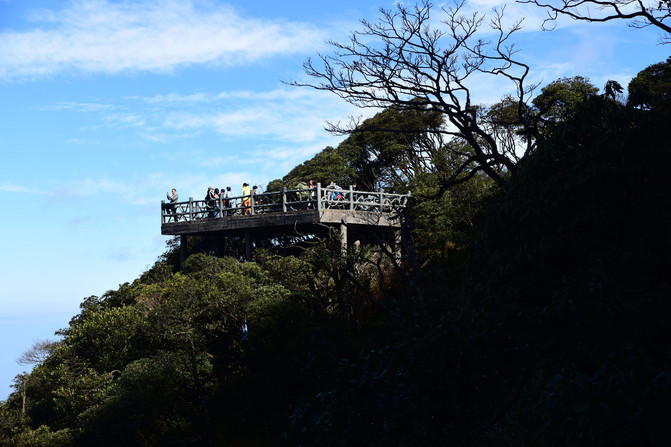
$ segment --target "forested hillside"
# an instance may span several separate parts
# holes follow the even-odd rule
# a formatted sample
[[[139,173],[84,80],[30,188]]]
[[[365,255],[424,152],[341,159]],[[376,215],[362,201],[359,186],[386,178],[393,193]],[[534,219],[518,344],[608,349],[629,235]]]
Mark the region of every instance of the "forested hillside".
[[[436,134],[445,118],[426,103],[387,108],[342,140],[273,182],[278,187],[328,179],[413,193],[405,218],[403,256],[399,261],[385,246],[350,246],[344,254],[336,236],[321,241],[297,240],[289,252],[268,241],[259,241],[254,262],[239,263],[241,246],[212,238],[190,238],[189,256],[180,270],[176,242],[170,241],[163,256],[140,277],[102,295],[84,298],[80,311],[52,342],[36,345],[25,356],[35,364],[32,372],[16,377],[14,392],[0,406],[0,446],[224,445],[228,446],[479,445],[513,446],[524,445],[671,445],[671,204],[671,59],[643,70],[628,86],[628,102],[612,83],[602,93],[585,78],[560,79],[546,86],[524,110],[508,99],[474,114],[483,129],[493,129],[502,140],[518,138],[529,151],[520,157],[482,159],[468,143]]]

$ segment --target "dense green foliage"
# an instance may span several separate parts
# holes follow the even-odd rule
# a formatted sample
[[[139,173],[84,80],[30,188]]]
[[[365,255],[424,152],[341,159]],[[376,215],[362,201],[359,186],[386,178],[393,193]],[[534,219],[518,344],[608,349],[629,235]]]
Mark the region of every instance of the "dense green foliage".
[[[629,91],[628,104],[634,107],[653,109],[666,109],[668,114],[671,104],[671,57],[664,62],[651,65],[639,73],[635,78],[630,81],[628,88]]]
[[[327,147],[309,160],[291,170],[282,180],[289,188],[311,179],[325,186],[331,181],[342,186],[357,184],[360,189],[370,191],[380,188],[402,192],[407,192],[410,182],[423,173],[438,173],[437,167],[444,165],[447,154],[439,139],[435,139],[435,131],[444,123],[442,118],[438,113],[413,110],[400,110],[389,108],[366,120],[336,148]]]
[[[598,89],[594,86],[586,79],[580,76],[576,76],[572,78],[563,78],[550,83],[542,89],[541,94],[536,97],[532,102],[535,108],[535,114],[540,122],[541,129],[553,128],[553,125],[563,123],[573,117],[579,105],[589,98],[597,94]]]
[[[258,249],[255,262],[241,263],[238,242],[196,237],[188,244],[191,255],[178,272],[178,246],[170,240],[166,253],[141,277],[99,297],[87,297],[55,345],[47,344],[33,371],[16,377],[15,390],[0,406],[0,446],[176,445],[454,445],[633,445],[666,446],[671,442],[671,361],[668,348],[671,337],[671,206],[671,132],[667,107],[628,106],[591,93],[566,109],[562,108],[536,150],[520,163],[519,172],[500,189],[479,175],[442,194],[440,178],[450,163],[400,176],[415,140],[383,138],[380,134],[357,135],[296,168],[289,178],[322,180],[333,160],[348,160],[341,175],[375,175],[375,181],[400,182],[414,193],[406,217],[406,252],[402,260],[385,254],[384,247],[352,246],[343,254],[337,237],[321,240],[293,255]],[[390,156],[361,157],[359,149],[369,147]],[[378,119],[399,118],[394,111]]]
[[[490,205],[472,256],[477,269],[469,274],[477,284],[469,294],[473,311],[482,310],[476,329],[488,334],[486,353],[506,367],[499,370],[501,386],[529,395],[526,407],[516,408],[515,431],[532,445],[666,445],[671,435],[666,423],[671,417],[671,366],[666,347],[671,336],[667,323],[671,315],[669,292],[671,237],[667,222],[671,221],[671,180],[665,171],[671,162],[671,132],[666,124],[669,115],[640,112],[596,96],[582,106],[574,118],[558,129],[526,163],[520,177],[511,182],[496,201]],[[527,384],[517,390],[506,381],[514,379]]]

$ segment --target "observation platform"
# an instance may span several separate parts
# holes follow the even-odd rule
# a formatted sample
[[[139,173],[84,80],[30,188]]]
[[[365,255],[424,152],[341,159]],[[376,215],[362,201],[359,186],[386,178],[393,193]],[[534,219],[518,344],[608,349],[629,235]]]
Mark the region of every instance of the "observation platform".
[[[246,258],[250,260],[254,237],[281,234],[322,234],[325,227],[335,227],[341,232],[343,248],[347,248],[348,240],[359,240],[374,236],[380,239],[398,239],[394,234],[401,226],[400,213],[406,206],[410,194],[391,194],[383,191],[377,192],[360,191],[352,188],[324,188],[319,183],[315,188],[283,190],[252,195],[231,197],[228,201],[220,197],[217,201],[193,200],[171,204],[162,200],[161,235],[179,235],[181,239],[181,259],[186,257],[186,239],[188,235],[200,235],[216,232],[228,237],[244,237],[246,242]]]

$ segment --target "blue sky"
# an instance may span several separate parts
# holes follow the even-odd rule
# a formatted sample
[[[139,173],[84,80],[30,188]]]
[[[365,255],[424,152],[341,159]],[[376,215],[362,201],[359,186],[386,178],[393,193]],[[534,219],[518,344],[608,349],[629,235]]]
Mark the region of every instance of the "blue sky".
[[[323,131],[325,120],[338,121],[361,113],[333,95],[284,85],[281,80],[303,79],[302,63],[326,48],[327,39],[343,41],[362,19],[376,20],[378,7],[392,8],[394,1],[344,0],[338,2],[216,1],[0,0],[0,202],[2,206],[0,241],[0,399],[7,397],[13,377],[25,369],[15,360],[37,340],[50,338],[76,314],[83,298],[104,293],[138,277],[164,250],[167,238],[160,235],[160,201],[171,187],[177,188],[181,198],[204,196],[207,186],[232,186],[238,192],[243,181],[264,186],[328,145],[336,146],[341,139]],[[611,78],[624,85],[644,67],[667,59],[669,47],[658,47],[656,30],[632,30],[621,24],[587,25],[563,20],[552,33],[539,30],[543,12],[530,6],[511,3],[506,8],[506,18],[526,18],[516,41],[520,58],[531,66],[530,80],[544,84],[565,76],[583,75],[600,88]],[[475,80],[470,86],[480,103],[494,103],[511,87],[497,80]],[[468,3],[469,8],[487,12],[502,2],[486,0]]]

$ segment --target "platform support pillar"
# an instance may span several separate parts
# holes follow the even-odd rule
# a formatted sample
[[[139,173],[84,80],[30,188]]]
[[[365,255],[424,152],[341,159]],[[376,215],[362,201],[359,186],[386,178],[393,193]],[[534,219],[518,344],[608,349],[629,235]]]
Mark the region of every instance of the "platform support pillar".
[[[252,260],[252,239],[251,230],[249,229],[245,229],[244,238],[245,236],[245,258],[246,262],[251,262]]]
[[[343,222],[341,222],[340,226],[341,246],[341,250],[344,255],[347,251],[347,225]]]
[[[186,234],[182,234],[181,236],[180,234],[180,250],[179,265],[179,269],[181,270],[184,262],[185,262],[187,255],[187,236]]]

